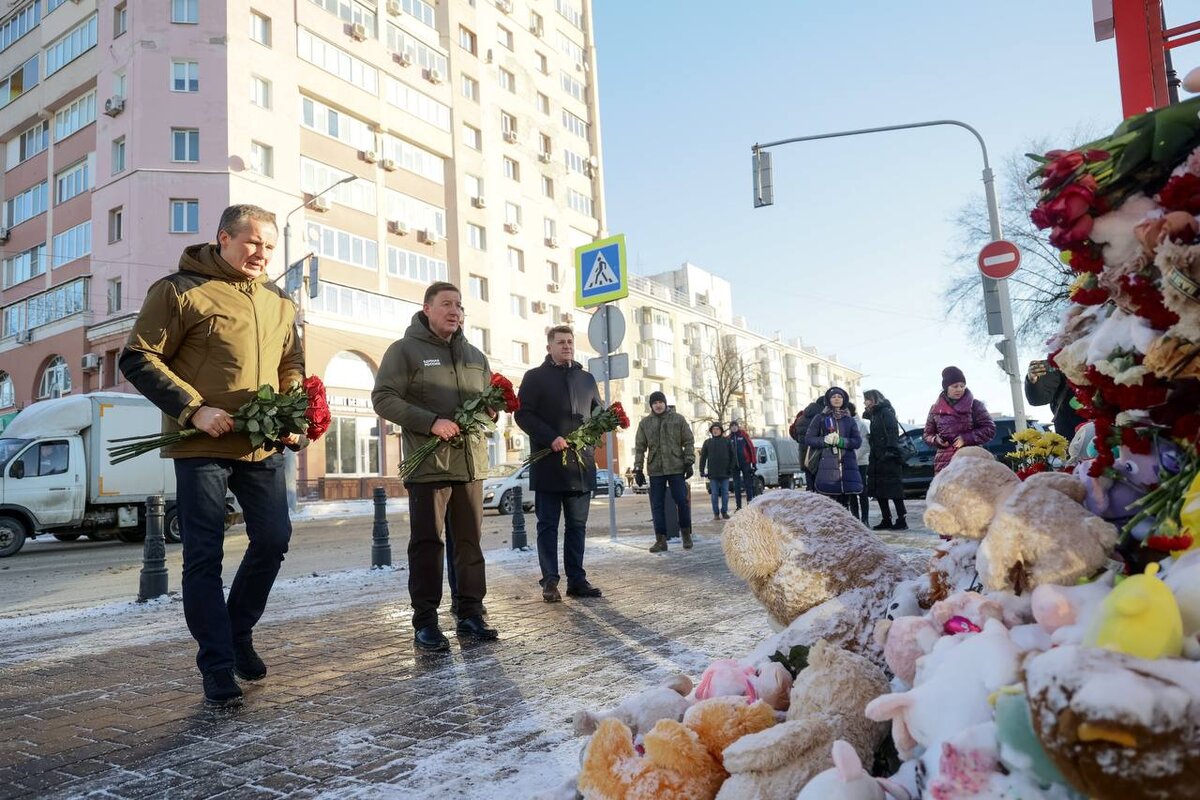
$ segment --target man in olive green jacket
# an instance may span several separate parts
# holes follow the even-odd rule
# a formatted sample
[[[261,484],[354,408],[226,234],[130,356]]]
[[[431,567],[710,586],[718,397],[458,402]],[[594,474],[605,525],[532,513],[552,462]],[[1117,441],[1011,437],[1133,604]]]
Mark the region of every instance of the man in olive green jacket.
[[[483,602],[486,591],[485,566],[481,545],[482,481],[488,471],[487,442],[481,437],[460,438],[460,429],[453,420],[455,409],[488,387],[492,375],[485,355],[467,341],[461,330],[463,311],[459,290],[452,284],[438,281],[426,289],[422,310],[416,313],[404,336],[390,346],[382,359],[371,400],[378,415],[402,427],[403,454],[407,457],[435,436],[443,442],[406,481],[409,503],[408,580],[416,647],[428,651],[448,650],[449,643],[436,621],[442,593],[442,568],[448,511],[458,598],[458,634],[480,639],[495,639],[499,634],[483,620]]]
[[[278,236],[274,214],[256,206],[240,205],[225,209],[219,225],[217,244],[190,245],[181,257],[178,271],[151,285],[119,362],[123,375],[164,413],[165,432],[192,428],[204,433],[163,449],[163,456],[173,458],[177,483],[177,511],[183,537],[183,600],[186,623],[199,646],[197,664],[204,677],[205,702],[216,707],[240,704],[243,694],[233,674],[252,681],[266,676],[266,667],[253,648],[252,629],[262,614],[291,536],[282,456],[277,442],[255,448],[245,432],[235,432],[232,415],[265,383],[282,390],[304,378],[304,350],[295,328],[295,305],[265,275]],[[249,544],[226,599],[221,585],[226,491],[232,490],[243,508]],[[282,443],[297,449],[304,442],[290,435]]]
[[[680,530],[685,550],[692,548],[690,504],[688,496],[687,480],[692,476],[695,459],[694,436],[686,420],[674,410],[668,409],[664,393],[656,390],[648,397],[652,413],[641,420],[636,433],[634,461],[635,479],[639,486],[646,484],[645,473],[642,468],[644,455],[650,479],[650,501],[656,541],[649,551],[655,553],[667,550],[665,504],[668,488],[677,507]]]

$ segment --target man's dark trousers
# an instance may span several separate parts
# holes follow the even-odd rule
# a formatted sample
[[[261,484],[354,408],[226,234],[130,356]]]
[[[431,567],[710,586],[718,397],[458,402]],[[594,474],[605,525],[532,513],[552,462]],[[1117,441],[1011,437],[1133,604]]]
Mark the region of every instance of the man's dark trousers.
[[[443,537],[446,533],[447,510],[452,521],[448,533],[453,538],[455,582],[459,600],[458,618],[481,616],[486,588],[485,564],[480,542],[482,515],[482,481],[462,482],[441,481],[437,482],[405,484],[409,497],[410,537],[408,545],[409,591],[413,612],[413,626],[417,629],[436,624],[438,609],[442,600],[444,547]]]
[[[591,492],[556,492],[535,490],[535,512],[537,520],[537,548],[542,577],[540,582],[542,586],[559,581],[557,546],[560,516],[565,518],[563,542],[563,560],[568,587],[583,586],[586,582],[586,573],[583,567],[586,528],[591,498]]]
[[[650,500],[654,532],[657,537],[665,537],[667,533],[666,528],[665,504],[668,489],[678,509],[678,521],[681,528],[691,529],[690,504],[686,481],[682,473],[673,475],[649,476]]]
[[[282,456],[278,453],[258,462],[208,458],[176,458],[177,505],[183,543],[183,571],[182,588],[185,618],[190,632],[199,644],[197,664],[202,673],[234,667],[233,642],[251,640],[253,627],[260,618],[288,547],[291,533]],[[249,544],[225,600],[222,585],[222,562],[225,531],[225,500],[227,488],[236,496],[243,510]]]
[[[733,482],[737,509],[742,508],[742,494],[744,490],[747,505],[754,497],[755,477],[755,471],[748,469],[742,469],[734,471]]]

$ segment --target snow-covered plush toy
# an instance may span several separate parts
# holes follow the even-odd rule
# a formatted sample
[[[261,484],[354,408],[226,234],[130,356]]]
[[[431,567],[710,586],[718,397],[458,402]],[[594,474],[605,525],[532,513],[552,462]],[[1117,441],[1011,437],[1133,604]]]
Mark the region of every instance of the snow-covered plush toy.
[[[791,490],[773,490],[757,498],[723,527],[722,545],[729,569],[745,581],[776,623],[785,628],[806,612],[823,609],[813,616],[791,644],[812,645],[819,637],[861,652],[872,650],[871,628],[875,619],[881,617],[898,583],[915,575],[899,556],[837,502],[816,493]]]
[[[995,720],[996,738],[999,745],[999,759],[1011,773],[1026,772],[1041,787],[1066,784],[1066,780],[1054,765],[1038,738],[1033,726],[1029,701],[1020,685],[1000,690],[995,697]]]
[[[959,592],[934,604],[930,610],[930,617],[933,623],[948,634],[968,632],[964,630],[950,629],[946,627],[955,625],[956,618],[967,621],[974,626],[974,632],[980,631],[987,619],[1004,620],[1004,610],[1001,604],[994,599],[988,598],[977,592]]]
[[[1105,565],[1119,534],[1115,526],[1091,514],[1083,507],[1084,487],[1073,475],[1048,472],[1033,475],[1021,483],[1005,500],[998,510],[978,551],[976,565],[985,588],[996,590],[1008,589],[1021,594],[1041,584],[1070,584],[1096,573]]]
[[[1180,611],[1183,630],[1183,651],[1185,656],[1193,660],[1200,660],[1200,550],[1194,550],[1172,561],[1166,568],[1164,582],[1174,595]]]
[[[918,593],[920,608],[929,609],[933,604],[950,596],[957,591],[970,591],[981,588],[976,567],[976,560],[979,542],[971,539],[957,538],[940,543],[929,563],[928,572],[918,579]]]
[[[771,661],[758,667],[743,665],[732,659],[722,659],[713,662],[704,672],[695,690],[694,699],[699,700],[730,696],[745,696],[752,702],[761,699],[775,709],[782,711],[787,710],[792,682],[791,673],[779,662]]]
[[[680,720],[692,702],[687,697],[693,688],[692,682],[686,675],[676,675],[662,685],[648,689],[625,699],[616,708],[597,712],[582,710],[576,713],[573,721],[575,735],[585,735],[593,733],[603,719],[616,719],[630,728],[634,737],[644,735],[661,719]]]
[[[930,619],[924,616],[908,616],[890,620],[882,620],[877,623],[875,630],[876,641],[882,649],[885,662],[893,674],[906,685],[911,686],[915,677],[917,661],[930,652],[943,633]]]
[[[1200,356],[1195,345],[1200,339],[1200,245],[1167,241],[1158,247],[1155,262],[1163,278],[1161,288],[1164,306],[1178,315],[1178,320],[1152,348],[1146,362],[1148,367],[1164,378],[1172,379],[1200,377]],[[1196,225],[1194,216],[1191,224]]]
[[[1085,632],[1083,643],[1088,646],[1108,649],[1150,660],[1180,656],[1183,650],[1182,636],[1183,626],[1180,609],[1173,593],[1158,576],[1159,564],[1151,563],[1143,574],[1127,578],[1113,589],[1104,599]]]
[[[997,509],[1020,482],[1013,471],[995,460],[991,453],[981,447],[963,447],[955,454],[948,465],[933,479],[927,492],[927,504],[923,519],[928,528],[943,536],[983,539]]]
[[[830,750],[835,767],[819,774],[805,787],[795,800],[885,800],[890,797],[896,800],[910,800],[910,794],[904,787],[886,779],[874,778],[864,770],[858,755],[850,744],[840,740],[835,742]]]
[[[1138,453],[1123,445],[1119,447],[1112,469],[1096,479],[1087,474],[1092,464],[1086,461],[1075,468],[1074,473],[1086,489],[1084,505],[1092,514],[1121,525],[1137,512],[1131,506],[1159,482],[1159,469],[1172,467],[1178,472],[1178,454],[1176,446],[1165,439],[1157,439],[1151,445],[1150,452]]]
[[[1144,660],[1108,650],[1066,645],[1029,659],[1025,666],[1026,684],[1036,734],[1061,773],[1074,788],[1093,800],[1200,800],[1200,663],[1179,659]]]
[[[888,681],[882,670],[865,658],[819,640],[809,652],[807,667],[799,673],[793,687],[786,721],[764,731],[746,736],[724,750],[724,766],[731,774],[721,789],[718,800],[793,800],[802,787],[828,766],[828,754],[834,740],[843,739],[865,760],[869,760],[886,734],[887,726],[867,719],[862,712],[869,701],[888,690]]]
[[[1081,642],[1087,625],[1113,587],[1113,573],[1107,572],[1094,581],[1070,586],[1044,584],[1034,589],[1031,599],[1034,619],[1041,628],[1050,635],[1052,644],[1056,645]]]
[[[644,756],[638,754],[629,728],[616,719],[602,720],[587,746],[577,784],[579,792],[588,800],[713,800],[727,775],[720,758],[722,750],[742,736],[765,729],[775,724],[775,712],[764,702],[749,704],[742,698],[716,698],[693,705],[684,716],[683,722],[660,720],[644,737]]]

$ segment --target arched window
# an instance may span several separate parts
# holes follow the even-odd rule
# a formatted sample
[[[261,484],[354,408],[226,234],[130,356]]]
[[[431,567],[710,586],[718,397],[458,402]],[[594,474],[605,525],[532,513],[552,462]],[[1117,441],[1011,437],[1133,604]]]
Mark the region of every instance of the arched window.
[[[41,399],[56,397],[70,393],[72,389],[70,370],[65,359],[61,356],[55,356],[49,362],[43,372],[39,383],[37,397]]]
[[[341,351],[331,359],[325,371],[324,377],[334,407],[332,424],[325,436],[326,475],[378,475],[380,467],[380,441],[379,420],[373,411],[370,400],[375,378],[371,365],[354,352]]]
[[[15,394],[13,382],[10,375],[6,372],[0,371],[0,409],[8,408],[15,406]]]

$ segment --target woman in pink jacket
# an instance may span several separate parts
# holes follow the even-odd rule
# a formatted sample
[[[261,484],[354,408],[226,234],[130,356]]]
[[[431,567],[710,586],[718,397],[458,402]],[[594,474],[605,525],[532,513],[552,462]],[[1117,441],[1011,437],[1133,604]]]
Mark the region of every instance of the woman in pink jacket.
[[[995,436],[996,426],[984,404],[975,398],[967,388],[964,373],[957,366],[948,366],[942,372],[942,392],[931,408],[924,428],[923,437],[925,442],[936,449],[934,464],[935,475],[945,467],[960,447],[975,445],[984,445]]]

